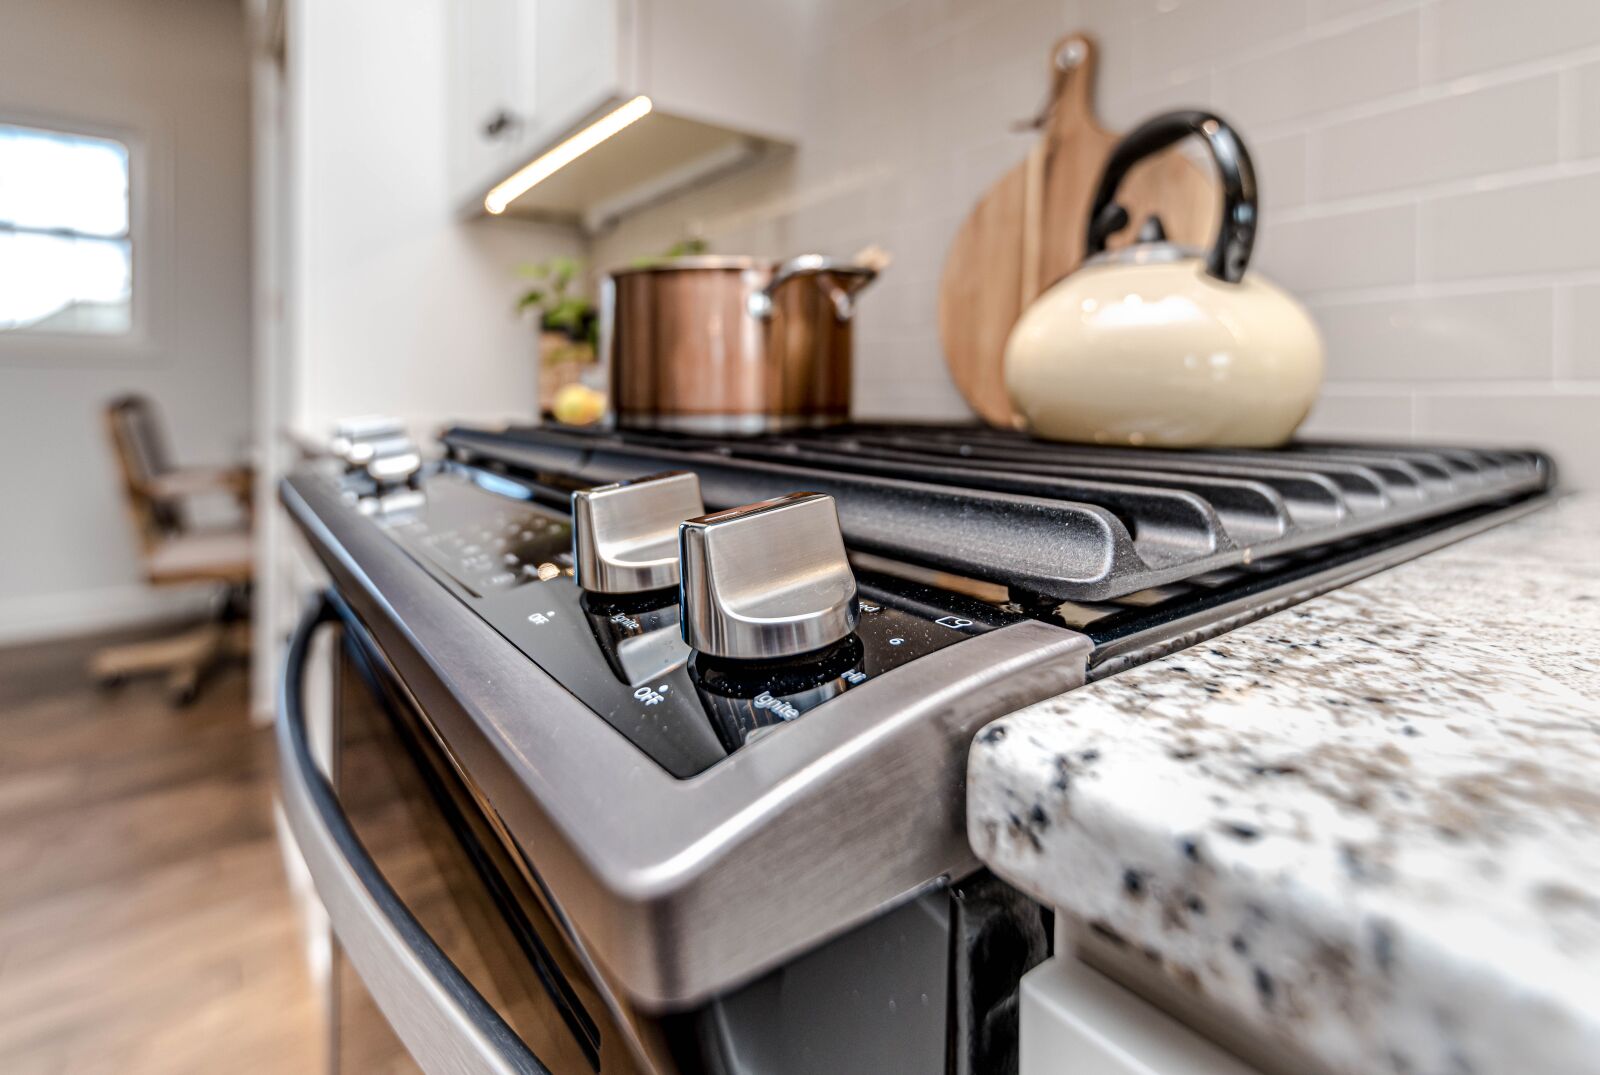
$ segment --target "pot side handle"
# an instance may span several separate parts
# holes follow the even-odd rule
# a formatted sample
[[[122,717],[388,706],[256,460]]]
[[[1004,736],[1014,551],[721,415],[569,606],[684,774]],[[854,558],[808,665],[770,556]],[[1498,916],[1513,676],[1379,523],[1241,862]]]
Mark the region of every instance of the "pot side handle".
[[[1204,261],[1208,275],[1235,284],[1242,279],[1251,254],[1258,223],[1258,192],[1253,165],[1243,141],[1229,124],[1211,112],[1188,110],[1161,114],[1144,122],[1116,145],[1103,171],[1090,210],[1086,239],[1086,258],[1104,252],[1109,237],[1129,224],[1128,211],[1115,201],[1117,189],[1130,169],[1138,162],[1190,136],[1198,135],[1205,143],[1219,175],[1223,202],[1218,233]]]
[[[854,313],[855,294],[875,279],[878,270],[866,265],[829,258],[816,254],[807,254],[792,258],[780,264],[769,282],[760,290],[751,294],[748,300],[748,313],[758,320],[770,319],[774,305],[774,297],[782,286],[798,277],[825,274],[846,279],[846,284],[828,289],[837,320],[844,322],[850,320]]]

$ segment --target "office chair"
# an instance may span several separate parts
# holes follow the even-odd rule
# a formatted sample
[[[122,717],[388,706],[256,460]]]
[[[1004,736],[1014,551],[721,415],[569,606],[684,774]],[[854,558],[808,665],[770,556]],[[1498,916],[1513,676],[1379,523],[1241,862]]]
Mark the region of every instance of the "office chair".
[[[253,568],[251,534],[251,474],[248,468],[178,468],[171,464],[158,416],[150,399],[131,395],[115,399],[106,409],[107,425],[124,486],[124,493],[140,546],[144,576],[152,586],[210,584],[216,592],[204,623],[162,638],[106,647],[90,660],[90,674],[103,685],[112,686],[138,674],[165,674],[173,705],[185,705],[195,698],[204,675],[222,659],[248,653],[249,599]],[[184,502],[199,495],[231,494],[238,506],[241,520],[227,528],[197,528],[190,523]]]

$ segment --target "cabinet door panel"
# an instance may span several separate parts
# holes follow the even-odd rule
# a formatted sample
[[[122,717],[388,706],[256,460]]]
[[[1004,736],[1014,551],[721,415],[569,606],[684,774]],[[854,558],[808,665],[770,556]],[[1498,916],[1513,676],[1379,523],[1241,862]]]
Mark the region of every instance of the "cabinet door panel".
[[[531,27],[533,0],[463,0],[450,5],[451,56],[450,149],[452,186],[464,201],[481,193],[515,156],[518,142],[525,137],[530,118],[521,99],[519,63],[526,62],[519,49],[525,26]]]
[[[563,133],[621,91],[620,85],[618,4],[613,0],[524,0],[537,11],[531,66],[531,81],[540,143]]]

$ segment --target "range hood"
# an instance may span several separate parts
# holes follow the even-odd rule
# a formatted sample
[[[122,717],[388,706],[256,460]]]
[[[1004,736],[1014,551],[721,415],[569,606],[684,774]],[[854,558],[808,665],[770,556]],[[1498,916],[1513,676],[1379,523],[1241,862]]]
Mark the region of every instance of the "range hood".
[[[622,217],[712,177],[749,164],[770,153],[788,149],[788,143],[658,108],[650,97],[640,95],[627,100],[610,99],[567,132],[535,149],[527,161],[489,188],[474,212],[517,218],[560,221],[576,225],[588,232],[597,232]]]

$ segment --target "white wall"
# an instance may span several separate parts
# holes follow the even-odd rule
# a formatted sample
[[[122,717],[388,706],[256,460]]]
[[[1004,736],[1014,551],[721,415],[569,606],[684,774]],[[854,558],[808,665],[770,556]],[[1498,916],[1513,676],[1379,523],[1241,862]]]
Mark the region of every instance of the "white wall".
[[[257,116],[258,136],[270,142],[273,165],[260,175],[274,247],[267,258],[281,275],[266,284],[261,339],[262,380],[269,387],[260,454],[273,462],[268,487],[292,460],[282,433],[324,440],[337,417],[380,412],[403,418],[420,439],[448,421],[526,420],[535,413],[536,368],[532,330],[513,312],[520,264],[584,251],[576,232],[502,219],[465,225],[455,219],[448,177],[447,0],[409,0],[401,5],[373,0],[289,0],[286,77],[257,76],[282,92],[281,110]],[[309,575],[290,528],[276,504],[258,529],[263,580],[257,597],[255,706],[263,714],[272,704],[272,672]]]
[[[173,594],[157,595],[141,584],[135,542],[101,418],[103,404],[121,392],[138,391],[154,396],[166,414],[177,459],[196,464],[240,461],[250,442],[249,105],[244,24],[241,10],[228,0],[7,0],[0,18],[0,118],[110,130],[133,142],[136,197],[144,199],[145,229],[136,235],[135,302],[149,301],[145,342],[0,339],[0,581],[0,642],[142,619],[174,607]]]
[[[449,419],[491,420],[532,415],[536,373],[532,333],[513,311],[517,265],[562,253],[582,253],[578,236],[567,230],[503,220],[463,225],[455,220],[448,176],[447,0],[417,0],[400,5],[374,0],[342,0],[338,3],[297,2],[291,6],[289,60],[293,189],[291,340],[294,381],[291,423],[312,436],[325,436],[332,420],[353,413],[391,413],[423,427]]]
[[[781,256],[813,249],[844,256],[875,240],[897,255],[896,263],[859,306],[856,409],[867,415],[963,416],[967,411],[944,371],[936,327],[936,291],[946,246],[977,196],[1025,154],[1031,137],[1008,132],[1012,122],[1033,114],[1045,89],[1047,52],[1057,36],[1081,27],[1100,38],[1100,115],[1115,130],[1166,107],[1209,105],[1239,124],[1255,154],[1265,207],[1257,267],[1304,296],[1324,329],[1329,347],[1328,385],[1309,432],[1536,443],[1555,450],[1572,485],[1600,485],[1600,153],[1600,5],[1591,0],[902,0],[822,0],[818,37],[798,44],[817,76],[799,152],[756,173],[732,177],[631,219],[596,244],[596,264],[608,265],[698,231],[719,251]]]

